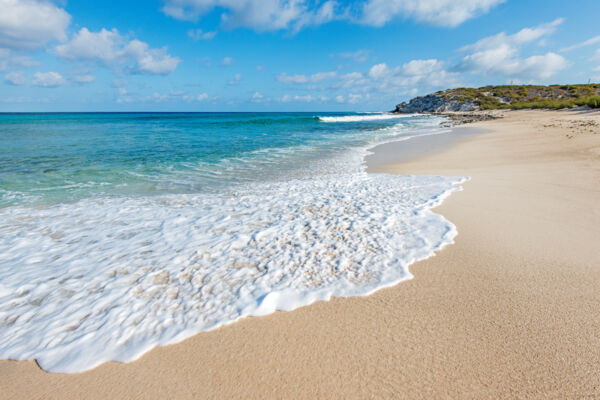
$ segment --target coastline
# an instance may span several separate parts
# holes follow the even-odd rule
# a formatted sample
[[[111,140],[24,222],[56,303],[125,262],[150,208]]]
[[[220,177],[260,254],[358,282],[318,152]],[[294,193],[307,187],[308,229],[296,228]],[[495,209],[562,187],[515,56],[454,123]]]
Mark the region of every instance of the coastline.
[[[455,193],[434,210],[459,227],[456,243],[441,250],[436,256],[411,266],[415,278],[367,297],[333,299],[289,312],[281,312],[258,318],[247,318],[224,328],[200,334],[178,344],[155,349],[130,364],[107,363],[89,372],[73,375],[47,374],[32,362],[0,361],[0,375],[8,386],[3,396],[56,398],[83,397],[206,398],[301,397],[387,398],[444,397],[479,398],[591,397],[600,395],[600,339],[598,335],[600,295],[600,252],[595,245],[600,219],[598,179],[600,175],[600,137],[578,122],[592,119],[600,123],[599,112],[507,111],[505,119],[474,123],[472,128],[490,130],[490,134],[472,136],[422,156],[405,158],[400,164],[369,166],[372,172],[471,176],[461,192]]]
[[[367,167],[366,171],[369,173],[388,172],[387,169],[390,165],[394,165],[436,154],[473,137],[488,132],[485,129],[468,126],[460,126],[456,127],[448,128],[441,133],[426,135],[415,136],[407,140],[389,142],[377,145],[369,149],[369,153],[365,158],[364,162]]]

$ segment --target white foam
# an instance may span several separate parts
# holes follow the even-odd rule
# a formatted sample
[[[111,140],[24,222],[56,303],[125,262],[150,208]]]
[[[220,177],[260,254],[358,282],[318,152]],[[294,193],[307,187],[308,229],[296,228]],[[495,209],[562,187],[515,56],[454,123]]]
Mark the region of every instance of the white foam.
[[[385,113],[379,113],[381,114],[358,115],[334,116],[324,116],[318,117],[321,122],[354,122],[369,121],[384,120],[406,118],[413,117],[417,114],[407,114]]]
[[[371,175],[361,172],[255,185],[237,193],[157,196],[153,197],[92,199],[49,207],[12,206],[0,211],[0,359],[37,359],[40,366],[49,371],[73,373],[88,370],[108,360],[130,362],[156,346],[174,343],[201,331],[212,329],[246,316],[267,314],[277,310],[289,310],[335,296],[366,295],[411,277],[408,266],[452,241],[457,232],[451,223],[429,210],[463,182],[459,177]]]

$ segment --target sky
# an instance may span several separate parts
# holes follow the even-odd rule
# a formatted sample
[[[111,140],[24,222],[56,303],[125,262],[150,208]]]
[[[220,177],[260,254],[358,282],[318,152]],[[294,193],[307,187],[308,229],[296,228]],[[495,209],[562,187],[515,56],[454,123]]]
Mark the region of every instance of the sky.
[[[415,96],[453,87],[476,87],[492,84],[554,84],[600,82],[600,0],[526,0],[165,0],[89,1],[77,0],[0,0],[0,112],[69,111],[385,111]]]

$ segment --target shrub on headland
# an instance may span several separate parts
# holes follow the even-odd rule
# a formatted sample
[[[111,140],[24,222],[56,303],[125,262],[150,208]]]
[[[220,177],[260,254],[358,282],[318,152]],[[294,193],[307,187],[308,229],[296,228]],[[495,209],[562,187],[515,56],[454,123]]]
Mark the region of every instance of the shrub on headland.
[[[505,109],[561,109],[579,106],[585,106],[596,109],[600,108],[600,84],[580,84],[576,85],[552,85],[548,86],[532,85],[512,85],[488,86],[477,88],[457,88],[444,90],[428,95],[414,98],[410,102],[397,105],[395,112],[407,113],[422,112],[439,112]]]
[[[529,102],[517,102],[500,108],[519,109],[561,109],[570,108],[578,106],[587,106],[591,108],[600,108],[600,96],[593,96],[589,97],[579,97],[567,99],[555,100],[545,100]]]

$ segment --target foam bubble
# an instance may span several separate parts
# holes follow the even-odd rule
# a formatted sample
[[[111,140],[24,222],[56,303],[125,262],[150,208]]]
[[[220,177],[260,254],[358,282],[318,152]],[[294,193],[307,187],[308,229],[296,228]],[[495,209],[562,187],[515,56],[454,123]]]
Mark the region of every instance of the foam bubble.
[[[363,296],[411,277],[408,266],[452,241],[457,232],[453,224],[429,210],[462,183],[463,177],[369,175],[361,172],[253,185],[229,194],[184,194],[147,197],[96,198],[47,207],[12,206],[0,210],[0,336],[0,359],[37,359],[40,366],[49,371],[73,373],[88,370],[108,360],[127,362],[135,359],[156,346],[174,343],[194,334],[228,324],[245,316],[269,314],[275,310],[289,310],[335,296]]]

